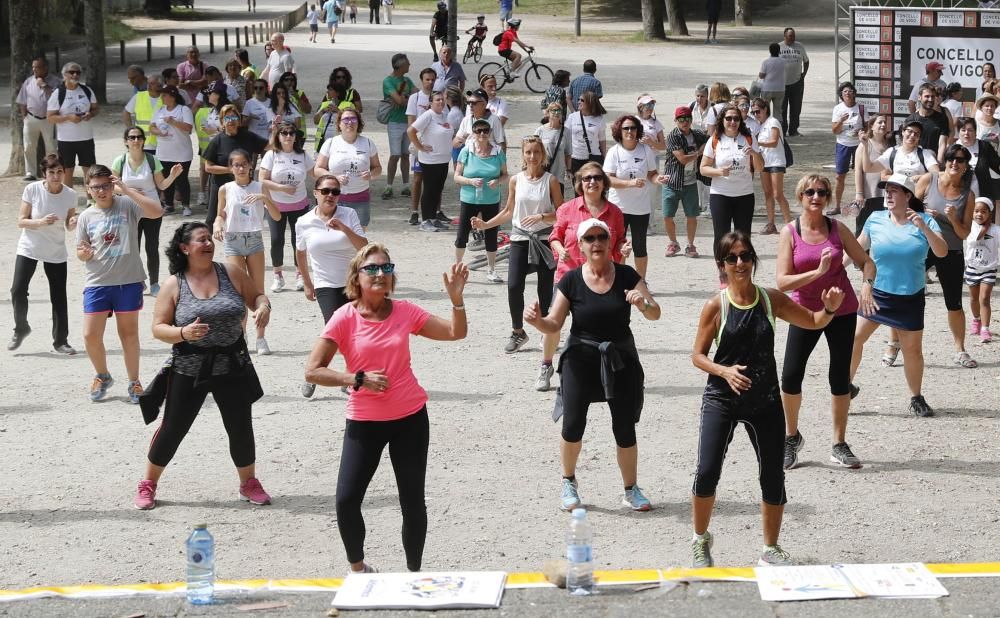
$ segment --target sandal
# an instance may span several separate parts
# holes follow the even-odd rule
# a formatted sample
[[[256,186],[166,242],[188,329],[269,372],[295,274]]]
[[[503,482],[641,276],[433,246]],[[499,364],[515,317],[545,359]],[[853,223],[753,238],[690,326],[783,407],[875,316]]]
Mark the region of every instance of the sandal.
[[[968,352],[964,351],[957,354],[954,362],[962,367],[971,369],[978,367],[978,363],[973,359],[971,357]]]
[[[886,342],[887,350],[882,357],[881,362],[884,367],[893,367],[896,361],[900,350],[900,345],[898,342],[888,341]]]

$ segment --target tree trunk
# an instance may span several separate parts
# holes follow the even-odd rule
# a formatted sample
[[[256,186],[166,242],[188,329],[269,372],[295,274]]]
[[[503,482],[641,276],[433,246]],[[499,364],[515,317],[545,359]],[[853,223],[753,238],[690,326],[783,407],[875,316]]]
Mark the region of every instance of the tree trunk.
[[[99,103],[107,103],[106,80],[106,56],[103,11],[103,0],[85,0],[85,9],[84,20],[86,36],[85,42],[87,61],[85,69],[86,75],[86,85],[92,89]]]
[[[683,10],[683,6],[680,0],[666,0],[666,11],[671,35],[676,36],[689,36],[689,32]]]
[[[663,22],[664,12],[662,0],[641,0],[641,8],[644,40],[665,40],[666,37]]]
[[[735,20],[736,24],[744,26],[752,26],[751,11],[751,0],[735,0]]]
[[[11,51],[10,79],[11,101],[10,123],[11,153],[7,171],[8,175],[25,174],[23,132],[23,118],[15,101],[22,82],[30,73],[32,58],[39,46],[40,23],[41,14],[36,3],[30,0],[10,0],[9,22]]]

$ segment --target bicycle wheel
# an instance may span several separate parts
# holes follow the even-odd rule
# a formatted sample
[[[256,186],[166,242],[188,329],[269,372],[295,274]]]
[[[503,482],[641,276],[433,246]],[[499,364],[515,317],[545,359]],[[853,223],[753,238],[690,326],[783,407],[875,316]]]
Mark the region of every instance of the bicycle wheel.
[[[538,93],[544,93],[552,83],[553,72],[547,65],[535,63],[527,71],[524,76],[526,87],[533,92]]]
[[[482,45],[476,45],[473,58],[476,63],[480,63],[482,56]]]
[[[506,85],[508,77],[504,66],[497,62],[490,62],[483,65],[478,74],[478,78],[481,84],[483,77],[488,75],[494,77],[496,81],[498,91],[502,89],[504,85]]]
[[[467,47],[467,48],[463,56],[462,63],[463,64],[465,64],[473,54],[472,53],[471,49]]]

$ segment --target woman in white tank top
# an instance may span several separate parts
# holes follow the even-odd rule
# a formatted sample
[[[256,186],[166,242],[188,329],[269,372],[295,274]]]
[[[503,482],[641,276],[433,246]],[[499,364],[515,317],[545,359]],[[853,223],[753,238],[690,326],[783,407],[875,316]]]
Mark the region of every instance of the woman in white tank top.
[[[883,196],[883,190],[876,187],[881,179],[881,171],[871,171],[870,165],[876,162],[886,149],[894,145],[894,139],[891,132],[890,118],[882,114],[878,114],[869,119],[864,130],[860,134],[861,142],[855,154],[855,177],[856,193],[854,203],[859,210],[867,198]]]

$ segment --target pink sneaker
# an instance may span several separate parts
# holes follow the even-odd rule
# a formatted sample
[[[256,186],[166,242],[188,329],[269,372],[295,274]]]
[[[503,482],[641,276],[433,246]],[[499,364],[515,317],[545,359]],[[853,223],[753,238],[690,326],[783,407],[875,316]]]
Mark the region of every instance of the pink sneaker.
[[[680,245],[675,242],[668,242],[667,249],[666,247],[665,257],[673,257],[677,255],[680,251]]]
[[[134,502],[135,508],[141,510],[150,510],[156,507],[155,495],[157,487],[157,483],[150,480],[143,480],[138,483],[137,492]]]
[[[271,497],[266,493],[261,484],[256,478],[251,478],[240,485],[239,494],[241,499],[248,501],[252,504],[257,505],[267,505],[271,503]]]
[[[969,332],[970,335],[980,335],[981,331],[981,320],[974,317],[971,321]]]
[[[987,343],[991,342],[992,338],[992,333],[988,327],[983,327],[980,332],[981,340],[982,343]]]

